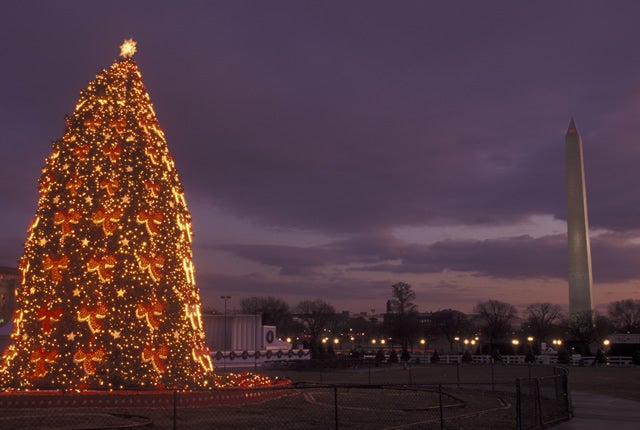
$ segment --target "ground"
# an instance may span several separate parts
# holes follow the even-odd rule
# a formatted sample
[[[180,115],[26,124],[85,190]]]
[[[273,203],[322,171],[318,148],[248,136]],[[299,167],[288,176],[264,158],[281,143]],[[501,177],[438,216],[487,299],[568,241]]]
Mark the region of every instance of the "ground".
[[[364,366],[347,369],[318,369],[301,371],[288,368],[263,369],[264,373],[273,376],[287,376],[296,384],[305,383],[297,391],[277,399],[258,404],[201,408],[178,408],[175,417],[173,407],[122,409],[4,409],[0,421],[0,428],[33,429],[105,428],[109,423],[120,424],[123,419],[133,425],[143,423],[142,419],[112,416],[107,419],[107,414],[125,414],[146,417],[152,422],[151,429],[174,429],[178,430],[219,428],[258,429],[281,427],[292,429],[320,429],[335,428],[336,420],[340,429],[418,429],[440,428],[440,402],[442,402],[445,428],[468,429],[476,428],[511,429],[515,427],[515,378],[540,377],[554,375],[553,367],[536,366],[424,365],[406,369],[398,365],[387,367]],[[609,367],[577,367],[568,369],[571,389],[630,399],[640,400],[640,367],[615,368]],[[529,387],[523,379],[523,393]],[[349,385],[345,387],[334,388],[332,384]],[[339,406],[336,414],[335,405],[336,399]]]

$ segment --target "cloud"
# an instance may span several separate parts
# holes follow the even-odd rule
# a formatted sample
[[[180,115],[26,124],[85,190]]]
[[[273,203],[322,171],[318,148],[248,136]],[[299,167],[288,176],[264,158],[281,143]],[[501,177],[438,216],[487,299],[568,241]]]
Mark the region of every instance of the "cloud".
[[[429,274],[447,272],[463,272],[493,278],[520,280],[532,278],[565,279],[567,275],[567,254],[566,235],[561,234],[536,238],[525,236],[480,240],[448,240],[427,244],[415,244],[402,241],[387,235],[368,237],[361,236],[350,239],[333,242],[323,246],[305,247],[261,245],[222,245],[217,248],[237,256],[279,268],[281,275],[299,275],[318,274],[331,266],[340,265],[352,272],[376,272],[392,274]],[[640,278],[640,270],[636,263],[640,258],[640,242],[621,238],[619,234],[609,233],[592,237],[593,274],[597,282],[621,282]]]

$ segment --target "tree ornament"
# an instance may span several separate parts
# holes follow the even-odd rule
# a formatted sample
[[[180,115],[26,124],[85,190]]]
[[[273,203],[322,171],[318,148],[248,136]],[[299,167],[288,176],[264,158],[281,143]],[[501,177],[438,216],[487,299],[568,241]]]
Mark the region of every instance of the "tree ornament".
[[[87,270],[90,272],[98,272],[99,277],[102,282],[111,281],[113,277],[113,272],[111,269],[116,266],[114,265],[118,262],[113,254],[106,255],[97,257],[95,256],[90,258],[87,263]]]
[[[76,196],[79,190],[83,183],[81,179],[78,176],[77,171],[76,171],[73,176],[65,185],[65,189],[69,190],[71,196]]]
[[[157,317],[161,316],[164,312],[165,306],[160,300],[149,303],[139,303],[136,309],[136,317],[139,319],[145,319],[149,327],[153,330],[157,330],[160,326],[160,322]]]
[[[37,347],[32,353],[30,357],[30,361],[35,364],[35,370],[29,375],[30,379],[40,378],[45,376],[47,373],[47,364],[51,364],[55,362],[58,356],[58,349],[46,350],[42,347]]]
[[[116,229],[116,225],[121,219],[123,215],[123,211],[120,209],[108,210],[103,207],[101,207],[93,214],[92,219],[93,223],[97,225],[101,225],[105,236],[108,236],[114,233]]]
[[[168,358],[169,353],[169,349],[166,345],[162,345],[157,348],[150,344],[143,349],[142,354],[142,358],[143,362],[151,362],[155,370],[159,373],[164,373],[166,369],[166,364],[165,366],[164,360]]]
[[[152,143],[150,142],[145,148],[145,153],[149,158],[153,164],[156,164],[159,156],[159,151],[157,147]]]
[[[74,362],[78,364],[83,364],[84,371],[88,375],[95,375],[97,368],[95,363],[100,363],[104,358],[106,354],[106,350],[102,347],[93,350],[85,349],[81,348],[76,351],[73,358]]]
[[[130,58],[135,54],[136,50],[136,42],[131,38],[126,40],[125,40],[121,46],[120,45],[121,52],[120,50],[120,55],[125,58]]]
[[[42,322],[42,330],[45,334],[51,332],[53,328],[52,323],[60,321],[62,317],[63,313],[63,309],[59,306],[53,309],[49,309],[48,305],[42,305],[38,310],[36,314],[36,319]]]
[[[79,322],[87,322],[88,325],[92,333],[96,333],[101,331],[103,326],[100,320],[106,318],[108,311],[107,307],[104,303],[100,302],[93,308],[84,305],[79,308],[77,318]]]
[[[145,184],[145,188],[150,192],[151,196],[155,198],[159,196],[161,188],[161,183],[155,183],[151,181],[146,181]]]
[[[203,345],[198,346],[194,346],[192,350],[193,358],[201,365],[203,370],[208,371],[213,371],[213,366],[211,358],[211,354],[210,349]]]
[[[122,154],[122,149],[117,143],[110,146],[108,147],[103,150],[104,154],[108,156],[110,160],[113,164],[117,163],[119,159]]]
[[[144,271],[146,270],[154,281],[158,281],[162,279],[163,275],[162,269],[163,269],[166,260],[165,256],[161,254],[156,254],[151,253],[147,254],[142,254],[139,259],[139,267]]]
[[[63,277],[62,270],[67,269],[70,262],[70,257],[63,255],[57,259],[49,255],[46,255],[43,262],[43,268],[49,271],[52,282],[59,283]]]
[[[159,232],[159,227],[164,219],[163,213],[156,211],[140,210],[136,216],[136,221],[140,224],[144,224],[149,234],[153,235]]]
[[[94,117],[96,118],[89,118],[84,121],[84,125],[88,128],[87,129],[93,132],[97,131],[98,129],[102,124],[102,120],[100,118]]]
[[[71,150],[80,161],[85,161],[88,156],[91,146],[89,145],[76,145],[76,146],[71,149]],[[93,122],[90,123],[93,124]]]
[[[124,117],[120,117],[116,119],[112,119],[109,123],[109,126],[115,128],[116,132],[120,134],[123,133],[126,127],[127,123],[126,119]]]
[[[54,224],[61,226],[62,235],[63,237],[71,235],[73,232],[71,224],[78,224],[82,218],[80,213],[71,208],[66,213],[62,211],[56,212],[54,215]]]
[[[106,190],[109,196],[113,196],[117,190],[120,182],[118,179],[104,179],[100,181],[100,188]]]

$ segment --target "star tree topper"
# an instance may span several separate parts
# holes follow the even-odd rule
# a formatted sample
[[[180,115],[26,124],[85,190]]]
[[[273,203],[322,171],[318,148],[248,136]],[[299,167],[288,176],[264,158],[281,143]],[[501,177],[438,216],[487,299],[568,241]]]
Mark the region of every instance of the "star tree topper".
[[[124,41],[120,48],[121,49],[120,54],[123,58],[130,58],[135,54],[136,50],[136,42],[131,38]]]

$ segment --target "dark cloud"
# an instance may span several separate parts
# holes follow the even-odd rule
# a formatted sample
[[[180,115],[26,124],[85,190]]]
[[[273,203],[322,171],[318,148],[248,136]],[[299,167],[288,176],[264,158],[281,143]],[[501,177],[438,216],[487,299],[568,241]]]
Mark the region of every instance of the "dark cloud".
[[[481,240],[453,240],[441,241],[428,245],[410,244],[388,236],[362,237],[332,243],[322,246],[308,247],[258,245],[222,245],[217,248],[247,259],[279,268],[281,275],[313,274],[334,265],[346,265],[349,271],[366,272],[379,272],[396,275],[441,273],[446,271],[463,272],[495,278],[521,280],[532,278],[548,278],[565,279],[567,275],[567,247],[565,234],[535,238],[526,236]],[[592,239],[593,273],[597,282],[623,282],[640,278],[640,270],[635,262],[640,261],[640,244],[614,234],[605,234]]]
[[[140,41],[137,57],[189,193],[203,196],[235,213],[270,225],[336,232],[370,231],[391,225],[459,223],[486,225],[522,219],[535,212],[563,216],[563,130],[573,113],[585,130],[599,129],[600,135],[586,143],[593,147],[617,132],[602,116],[628,103],[628,88],[635,88],[638,63],[626,46],[636,28],[632,15],[589,4],[578,12],[565,4],[550,15],[545,7],[501,5],[498,13],[486,7],[407,4],[391,7],[384,3],[301,5],[294,2],[285,6],[189,3],[179,8],[157,1],[151,11],[141,3],[96,12],[91,4],[67,2],[65,7],[25,4],[5,13],[3,36],[18,43],[6,44],[4,55],[14,60],[2,71],[4,109],[44,126],[32,140],[39,148],[62,133],[63,115],[71,110],[80,88],[98,68],[108,66],[122,38],[135,35]],[[634,178],[632,166],[640,161],[624,147],[624,151],[591,152],[599,161],[587,171],[594,189],[591,204],[595,226],[634,228],[636,216],[623,216],[627,201],[598,191]],[[621,160],[626,167],[617,180],[605,176]],[[24,125],[7,133],[22,134],[32,127]],[[33,185],[33,170],[20,178]],[[24,160],[24,154],[16,153],[11,160]],[[602,24],[606,16],[618,25]],[[16,28],[29,21],[30,28]]]
[[[382,307],[391,296],[391,281],[362,280],[350,278],[320,278],[316,279],[306,278],[301,282],[301,278],[291,277],[285,277],[278,279],[257,274],[240,275],[213,274],[200,277],[201,298],[205,307],[214,307],[219,305],[219,294],[231,294],[236,301],[236,305],[242,297],[270,295],[285,298],[293,307],[301,301],[318,298],[336,304],[339,311],[345,309],[344,302],[353,305],[362,302],[368,308],[370,304],[379,303],[378,311],[385,311]],[[355,310],[364,310],[360,304]],[[207,286],[216,285],[215,290]]]

